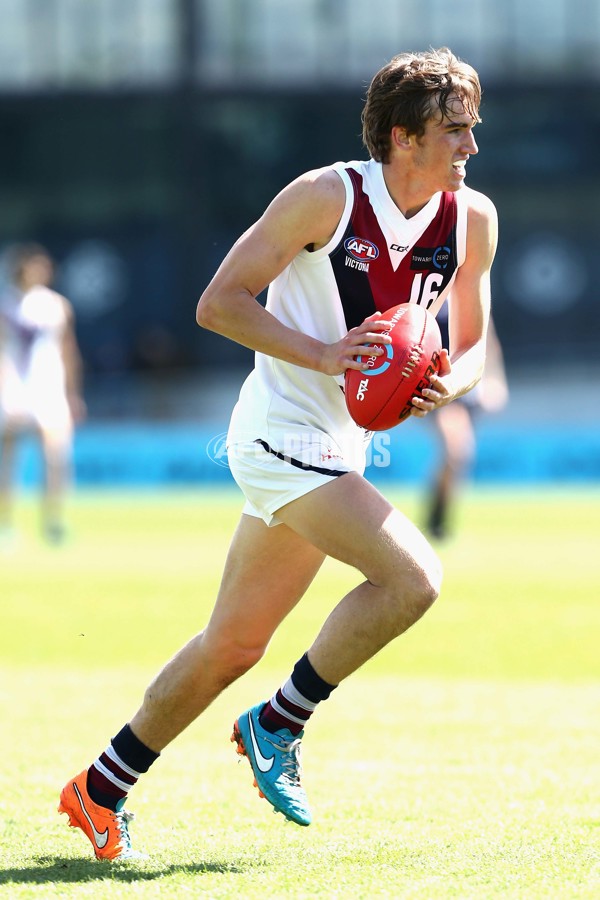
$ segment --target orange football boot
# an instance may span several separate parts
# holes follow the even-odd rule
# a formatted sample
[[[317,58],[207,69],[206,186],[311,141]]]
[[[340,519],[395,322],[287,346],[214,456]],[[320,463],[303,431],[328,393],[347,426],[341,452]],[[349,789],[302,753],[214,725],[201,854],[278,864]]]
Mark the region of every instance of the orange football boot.
[[[133,819],[133,814],[120,810],[116,812],[96,804],[91,799],[87,791],[87,769],[68,782],[61,792],[58,812],[68,814],[70,827],[79,827],[91,842],[97,859],[113,860],[144,859],[145,855],[132,849],[127,823]]]

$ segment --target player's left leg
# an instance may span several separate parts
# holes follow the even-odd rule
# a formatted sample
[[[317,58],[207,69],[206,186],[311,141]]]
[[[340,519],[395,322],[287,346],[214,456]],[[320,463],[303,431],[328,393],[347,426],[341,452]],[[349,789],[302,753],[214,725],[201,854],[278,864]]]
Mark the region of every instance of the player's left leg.
[[[366,579],[347,594],[332,611],[309,650],[296,665],[290,678],[266,704],[259,704],[241,714],[234,725],[234,740],[250,760],[258,787],[276,809],[298,824],[308,825],[311,818],[305,795],[300,785],[298,757],[304,725],[319,702],[327,698],[333,689],[393,639],[405,631],[426,611],[438,594],[441,580],[441,567],[434,551],[418,529],[357,472],[350,472],[309,492],[277,510],[277,517],[325,553],[360,570]]]
[[[431,418],[440,438],[440,460],[432,481],[428,503],[426,528],[433,537],[441,539],[447,537],[452,509],[462,482],[472,464],[475,453],[475,433],[471,413],[466,404],[458,400],[436,410]]]
[[[404,514],[389,503],[373,485],[356,473],[351,472],[293,501],[277,511],[278,518],[326,554],[359,570],[366,579],[344,597],[333,610],[308,652],[315,669],[328,684],[335,685],[351,674],[391,641],[410,627],[423,615],[439,594],[442,574],[441,564],[434,550],[419,530]]]
[[[13,493],[15,435],[8,427],[4,427],[0,433],[0,539],[7,542],[12,538],[13,524],[12,518],[13,510]]]
[[[40,436],[44,461],[45,478],[42,499],[42,531],[48,543],[59,544],[65,539],[65,509],[66,497],[71,481],[71,464],[73,429],[70,422],[62,422],[50,425],[40,425]]]

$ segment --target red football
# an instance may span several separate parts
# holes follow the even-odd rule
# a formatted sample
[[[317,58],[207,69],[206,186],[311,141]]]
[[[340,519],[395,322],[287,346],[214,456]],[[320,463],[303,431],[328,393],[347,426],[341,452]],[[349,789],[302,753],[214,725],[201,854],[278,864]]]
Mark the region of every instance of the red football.
[[[389,429],[403,421],[410,415],[413,398],[428,386],[430,376],[439,370],[442,342],[439,327],[434,316],[423,307],[413,303],[402,303],[382,313],[380,318],[391,321],[391,327],[387,333],[392,337],[392,343],[382,346],[386,352],[381,356],[372,356],[367,359],[367,369],[363,371],[348,369],[345,374],[345,397],[348,410],[353,420],[359,425],[369,430],[377,431]]]

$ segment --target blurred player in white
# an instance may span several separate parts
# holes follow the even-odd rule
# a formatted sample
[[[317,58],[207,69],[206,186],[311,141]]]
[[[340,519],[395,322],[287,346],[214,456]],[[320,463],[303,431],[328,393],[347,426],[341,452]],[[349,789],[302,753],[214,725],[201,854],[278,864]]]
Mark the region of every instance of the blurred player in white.
[[[491,316],[488,324],[485,367],[479,384],[472,390],[452,403],[439,408],[428,418],[435,428],[440,447],[439,459],[431,476],[426,505],[426,516],[425,527],[431,537],[440,540],[447,538],[451,532],[455,508],[458,495],[474,463],[476,452],[476,422],[481,414],[498,412],[507,405],[509,393],[502,348]],[[448,320],[448,301],[438,313],[437,319],[442,335],[443,347],[450,347]]]
[[[64,505],[66,491],[69,485],[74,424],[84,416],[85,408],[81,393],[81,358],[75,335],[72,306],[65,298],[50,288],[54,274],[53,261],[45,249],[38,244],[26,244],[15,247],[10,255],[12,282],[0,297],[0,529],[6,537],[12,534],[12,515],[14,484],[14,452],[16,440],[21,433],[32,430],[39,436],[43,455],[45,480],[42,498],[42,527],[45,538],[52,543],[60,543],[65,536]]]

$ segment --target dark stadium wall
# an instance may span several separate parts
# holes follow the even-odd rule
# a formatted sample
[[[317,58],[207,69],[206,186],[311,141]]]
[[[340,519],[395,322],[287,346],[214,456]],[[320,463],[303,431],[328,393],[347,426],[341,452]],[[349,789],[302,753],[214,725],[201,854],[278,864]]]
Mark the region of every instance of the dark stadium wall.
[[[194,325],[195,301],[235,238],[257,217],[274,194],[301,171],[338,160],[364,156],[360,135],[361,99],[354,88],[347,93],[205,94],[189,89],[175,93],[123,95],[98,94],[0,98],[0,189],[3,211],[0,221],[0,251],[13,241],[38,239],[47,245],[59,263],[59,286],[75,304],[81,345],[91,373],[206,366],[218,358],[245,367],[248,351],[199,330]],[[562,363],[584,360],[600,327],[600,304],[587,302],[594,293],[600,181],[596,155],[600,140],[600,110],[594,88],[544,87],[493,87],[484,93],[483,123],[475,132],[481,154],[469,162],[468,184],[489,194],[499,208],[500,244],[493,277],[495,319],[509,364],[525,367],[538,364],[560,345]]]

